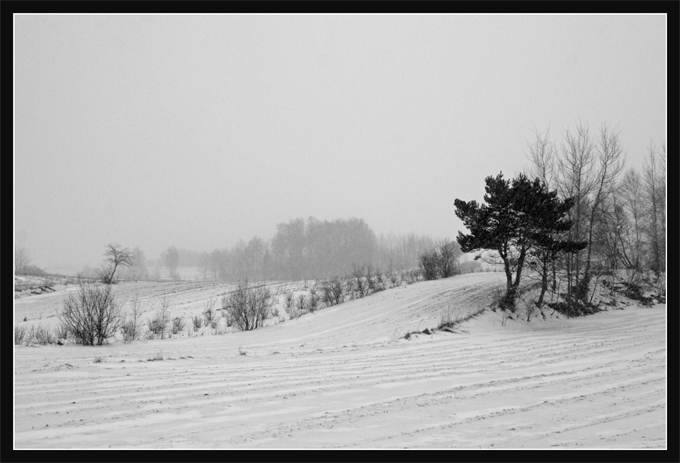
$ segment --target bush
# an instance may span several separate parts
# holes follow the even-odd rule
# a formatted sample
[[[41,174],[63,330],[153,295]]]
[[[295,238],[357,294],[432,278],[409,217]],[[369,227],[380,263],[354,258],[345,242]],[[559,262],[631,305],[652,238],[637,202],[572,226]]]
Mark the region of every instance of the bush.
[[[294,306],[287,310],[289,317],[292,320],[300,317],[306,313],[305,311],[300,310],[299,311],[297,307]]]
[[[164,339],[165,332],[168,324],[169,323],[169,319],[162,309],[159,309],[154,315],[151,319],[147,319],[147,325],[148,331],[153,335],[148,337],[148,339],[152,339],[155,337],[162,339]]]
[[[419,261],[419,265],[425,280],[432,280],[440,278],[447,278],[459,273],[456,266],[457,257],[460,252],[457,243],[444,240],[436,245],[434,248],[421,254]]]
[[[294,299],[294,295],[292,291],[285,293],[285,298],[284,300],[286,309],[289,309],[293,307]]]
[[[310,289],[310,294],[308,298],[307,304],[307,308],[310,312],[314,312],[319,308],[319,304],[320,298],[317,292],[316,286],[312,286]]]
[[[368,280],[368,288],[370,293],[374,293],[379,292],[385,290],[385,285],[384,280],[381,274],[377,274],[376,276],[372,277]]]
[[[206,301],[204,310],[202,314],[205,320],[204,325],[207,326],[213,324],[217,314],[214,308],[215,300],[212,298],[210,298]]]
[[[147,319],[147,325],[150,336],[147,336],[147,339],[151,339],[154,337],[159,337],[160,339],[164,339],[166,329],[170,321],[170,300],[165,294],[161,299],[161,306],[151,319]]]
[[[362,298],[368,295],[369,291],[369,282],[371,278],[371,270],[370,266],[355,266],[351,275],[350,281],[352,281],[354,291],[356,291],[356,297]]]
[[[547,303],[547,306],[569,318],[573,317],[590,315],[601,311],[601,309],[594,305],[575,298],[570,299],[572,300],[563,301],[559,301],[552,303]]]
[[[643,306],[653,306],[653,298],[644,296],[642,285],[633,283],[628,283],[624,282],[625,290],[623,291],[623,295],[631,299],[642,303]]]
[[[321,285],[323,290],[323,300],[326,305],[329,306],[335,305],[343,302],[344,296],[344,288],[342,283],[338,277],[334,277],[331,279],[322,281]]]
[[[401,277],[399,273],[395,272],[391,272],[389,275],[389,279],[393,288],[401,284]]]
[[[161,351],[156,352],[153,356],[147,359],[147,361],[160,361],[164,360],[164,355],[163,350],[159,350]]]
[[[137,294],[130,302],[131,308],[129,315],[128,313],[122,325],[121,328],[124,344],[139,339],[141,336],[141,332],[140,319],[141,313],[140,300]]]
[[[77,293],[69,293],[64,301],[62,311],[57,314],[60,321],[79,343],[86,345],[101,345],[115,334],[116,330],[121,326],[123,319],[120,305],[116,304],[115,299],[110,286],[102,286],[89,283],[79,282]]]
[[[197,315],[193,317],[192,318],[192,322],[194,330],[199,330],[203,325],[203,319],[201,316]]]
[[[271,293],[269,289],[263,286],[259,287],[249,287],[247,278],[244,283],[239,283],[237,289],[223,297],[223,305],[226,309],[228,317],[241,331],[248,331],[260,327],[269,316],[271,307]]]
[[[54,334],[57,340],[62,340],[60,339],[68,340],[73,338],[68,328],[68,327],[63,324],[58,324],[54,329]]]
[[[419,259],[419,264],[423,274],[425,280],[433,280],[438,278],[437,259],[436,252],[433,250],[422,253]]]
[[[454,313],[451,308],[448,308],[442,316],[441,315],[439,326],[438,324],[437,329],[442,330],[449,330],[455,326],[479,315],[485,311],[485,308],[479,308],[475,311],[467,310],[465,315],[458,313]]]
[[[28,330],[25,326],[15,326],[14,329],[14,344],[16,345],[20,345],[23,341],[27,340]]]
[[[299,294],[296,300],[296,306],[298,310],[303,312],[307,311],[307,306],[305,294]]]
[[[50,328],[46,328],[39,325],[38,327],[33,330],[32,336],[35,342],[42,345],[51,344],[56,344],[57,340],[54,334]]]
[[[183,331],[186,325],[185,321],[183,318],[177,317],[172,320],[172,334],[177,334],[182,331]]]

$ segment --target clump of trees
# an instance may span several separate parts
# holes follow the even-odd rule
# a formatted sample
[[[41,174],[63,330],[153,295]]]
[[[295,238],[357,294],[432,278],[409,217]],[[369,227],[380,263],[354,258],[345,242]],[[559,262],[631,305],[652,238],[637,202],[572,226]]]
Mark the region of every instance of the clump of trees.
[[[502,261],[506,277],[506,290],[500,306],[514,312],[516,296],[521,280],[523,270],[528,258],[533,255],[544,257],[544,269],[561,253],[578,251],[585,248],[588,243],[558,238],[559,234],[571,229],[572,223],[566,217],[567,212],[574,206],[571,197],[564,200],[559,199],[556,191],[549,191],[546,185],[537,178],[532,181],[523,174],[511,180],[504,179],[502,173],[494,177],[490,176],[486,178],[486,193],[484,197],[485,204],[480,205],[475,201],[466,202],[457,198],[454,203],[457,215],[471,232],[467,235],[459,231],[458,242],[463,252],[475,252],[483,250],[494,250]],[[544,288],[548,288],[546,279]]]
[[[550,306],[570,316],[592,313],[598,309],[593,303],[597,285],[602,281],[614,289],[613,280],[624,278],[628,293],[637,294],[647,274],[647,284],[661,286],[665,283],[666,195],[665,148],[650,144],[642,173],[631,169],[624,173],[624,157],[618,131],[604,124],[594,136],[587,124],[579,123],[575,128],[566,130],[562,141],[558,144],[551,139],[549,132],[537,133],[534,141],[530,143],[530,178],[522,174],[511,180],[503,179],[502,175],[486,178],[485,205],[455,199],[456,215],[464,222],[470,234],[459,233],[458,242],[464,252],[491,250],[504,268],[507,283],[501,306],[513,310],[523,271],[527,266],[538,274],[540,293],[534,304],[539,308],[544,304],[547,291],[559,299]]]
[[[14,268],[15,274],[20,275],[43,276],[47,273],[42,269],[31,263],[31,258],[29,250],[20,246],[15,246],[14,251]]]
[[[299,218],[277,225],[277,232],[268,242],[256,236],[248,242],[241,240],[233,247],[221,250],[217,249],[198,255],[179,249],[181,265],[201,265],[205,276],[232,281],[238,281],[247,278],[254,280],[276,279],[281,280],[321,279],[352,273],[354,264],[369,265],[374,268],[409,269],[417,267],[419,255],[434,245],[434,240],[430,237],[411,234],[402,236],[393,234],[377,236],[363,220],[355,218],[346,220],[322,221],[311,217],[306,220]]]
[[[447,278],[461,272],[458,267],[458,260],[462,254],[462,252],[459,244],[446,239],[437,244],[431,249],[421,254],[419,260],[419,265],[425,280],[432,280],[440,278]]]
[[[164,261],[170,273],[170,277],[174,279],[179,279],[179,276],[177,272],[177,269],[179,265],[179,253],[175,246],[171,246],[164,255]]]
[[[620,141],[620,131],[603,124],[595,134],[586,123],[578,123],[575,128],[566,130],[560,143],[551,140],[549,129],[536,135],[530,146],[531,173],[559,192],[562,197],[573,197],[574,205],[567,215],[574,225],[567,234],[571,240],[588,242],[586,248],[566,255],[558,261],[565,275],[567,299],[580,302],[582,306],[591,302],[598,282],[605,277],[611,280],[624,279],[625,286],[653,285],[664,292],[666,259],[666,149],[650,142],[641,173],[633,168],[625,170],[625,158]]]

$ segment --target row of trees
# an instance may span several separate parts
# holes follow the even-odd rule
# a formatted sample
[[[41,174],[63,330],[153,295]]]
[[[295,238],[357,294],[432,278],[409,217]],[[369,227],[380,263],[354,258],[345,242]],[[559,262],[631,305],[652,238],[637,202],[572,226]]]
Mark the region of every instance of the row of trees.
[[[394,234],[377,236],[363,220],[354,218],[346,220],[322,221],[311,217],[306,220],[299,218],[277,225],[277,233],[267,242],[256,236],[247,243],[241,240],[234,247],[221,250],[217,249],[202,255],[202,264],[204,275],[233,281],[246,279],[279,279],[284,280],[307,279],[318,279],[349,273],[355,265],[369,264],[377,268],[416,268],[420,254],[434,245],[434,240],[429,237],[412,234],[399,236]]]
[[[641,173],[633,168],[625,170],[625,161],[619,131],[603,125],[595,135],[586,124],[578,124],[575,129],[565,131],[564,138],[559,145],[550,138],[549,130],[537,135],[530,147],[531,173],[559,192],[560,196],[574,198],[574,207],[568,211],[568,218],[575,224],[569,232],[569,239],[588,242],[585,250],[566,256],[567,290],[577,292],[576,297],[584,298],[594,276],[605,271],[614,272],[618,269],[626,269],[632,282],[639,279],[646,270],[651,270],[658,281],[665,272],[666,212],[666,145],[659,147],[650,142]]]
[[[277,233],[267,242],[255,236],[247,243],[242,240],[232,247],[201,253],[172,246],[162,253],[154,265],[167,267],[172,277],[176,277],[179,265],[203,268],[203,277],[219,278],[227,281],[275,279],[285,280],[326,278],[351,272],[356,265],[369,265],[389,272],[395,269],[410,269],[418,267],[421,254],[435,248],[435,241],[428,236],[391,234],[378,237],[362,219],[323,221],[310,217],[306,221],[300,218],[277,225]],[[109,284],[116,279],[146,279],[150,277],[144,252],[137,247],[131,250],[114,243],[106,246],[102,268],[98,272],[91,269],[82,272],[82,276],[94,276]]]
[[[30,251],[27,248],[19,246],[15,246],[14,251],[14,264],[15,274],[20,275],[29,275],[40,276],[45,275],[45,271],[37,266],[32,264]]]
[[[652,271],[656,281],[660,281],[665,271],[666,205],[665,147],[649,147],[642,174],[632,169],[624,173],[624,158],[618,131],[604,125],[594,137],[586,124],[580,124],[566,131],[560,145],[551,140],[549,131],[538,135],[530,145],[531,175],[534,181],[522,173],[511,181],[501,175],[486,178],[485,204],[479,205],[474,201],[455,200],[456,215],[463,221],[470,234],[459,233],[458,242],[464,252],[492,250],[491,261],[503,263],[508,285],[501,305],[512,309],[525,265],[535,270],[540,274],[541,292],[537,304],[540,308],[547,290],[560,292],[558,275],[564,275],[566,282],[564,293],[567,306],[577,313],[588,312],[594,293],[593,282],[603,275],[616,275],[619,270],[626,270],[628,283],[637,282],[648,269]]]

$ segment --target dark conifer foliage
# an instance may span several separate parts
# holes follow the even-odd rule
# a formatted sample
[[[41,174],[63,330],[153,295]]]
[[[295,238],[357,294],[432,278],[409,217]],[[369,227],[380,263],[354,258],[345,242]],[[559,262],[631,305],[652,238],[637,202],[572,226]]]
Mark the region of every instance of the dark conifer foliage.
[[[468,235],[459,231],[458,242],[463,252],[474,252],[484,250],[492,250],[497,252],[503,263],[506,276],[506,293],[502,303],[503,308],[514,310],[516,293],[521,281],[522,271],[527,263],[537,258],[542,262],[544,280],[542,288],[547,289],[547,279],[549,264],[554,261],[559,253],[580,251],[587,246],[587,242],[571,241],[560,237],[571,228],[571,223],[566,217],[574,203],[571,197],[561,201],[556,191],[550,191],[539,179],[531,180],[523,174],[519,174],[514,180],[504,179],[501,173],[495,177],[490,176],[486,178],[486,193],[484,197],[485,204],[480,205],[475,201],[455,200],[456,214],[470,231]]]

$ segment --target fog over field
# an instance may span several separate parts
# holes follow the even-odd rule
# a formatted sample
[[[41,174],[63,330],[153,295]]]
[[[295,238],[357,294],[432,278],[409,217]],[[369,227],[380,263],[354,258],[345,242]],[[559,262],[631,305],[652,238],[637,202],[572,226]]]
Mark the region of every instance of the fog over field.
[[[14,16],[14,149],[13,452],[38,449],[518,449],[669,450],[668,416],[667,217],[667,38],[667,14],[172,14],[18,14]]]
[[[453,238],[464,227],[453,211],[454,198],[482,200],[485,177],[503,172],[509,177],[527,167],[528,142],[549,126],[555,141],[580,120],[597,130],[603,122],[618,127],[628,166],[641,168],[650,140],[659,145],[665,140],[665,16],[659,15],[109,15],[18,15],[15,19],[15,240],[30,252],[35,266],[74,274],[86,265],[99,268],[106,243],[141,248],[147,259],[156,259],[171,246],[202,252],[226,248],[256,236],[267,242],[281,223],[312,216],[321,221],[360,218],[378,235],[391,233]]]

